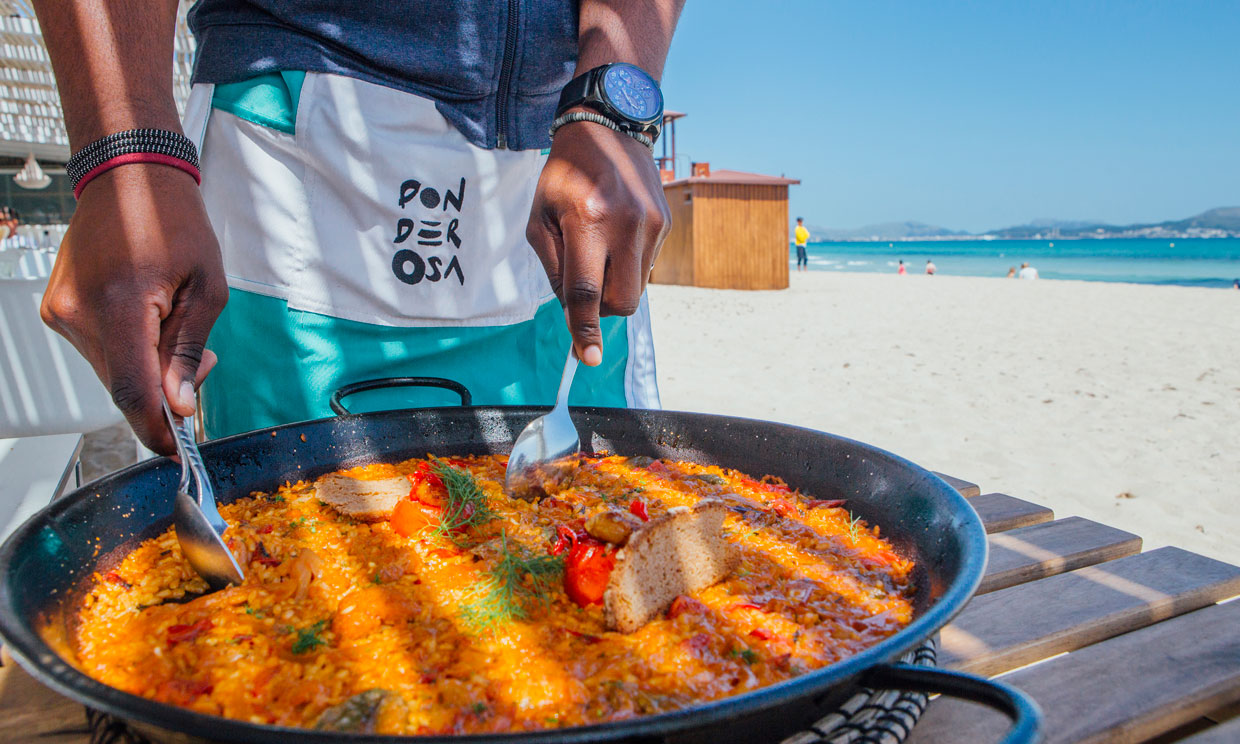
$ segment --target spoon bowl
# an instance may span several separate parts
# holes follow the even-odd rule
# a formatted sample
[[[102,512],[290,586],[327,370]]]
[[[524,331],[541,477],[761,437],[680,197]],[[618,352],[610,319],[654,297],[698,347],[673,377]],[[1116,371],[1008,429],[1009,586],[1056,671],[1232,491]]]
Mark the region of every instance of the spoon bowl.
[[[578,452],[580,448],[579,434],[568,413],[568,396],[579,361],[570,348],[561,379],[555,406],[550,412],[531,421],[519,435],[510,454],[505,475],[505,489],[509,494],[519,495],[526,491],[541,467],[548,463]]]

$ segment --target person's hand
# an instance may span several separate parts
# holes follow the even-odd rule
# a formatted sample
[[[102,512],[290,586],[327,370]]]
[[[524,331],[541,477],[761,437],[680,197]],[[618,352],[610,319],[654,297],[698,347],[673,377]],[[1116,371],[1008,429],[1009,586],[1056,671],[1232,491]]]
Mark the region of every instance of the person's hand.
[[[187,417],[195,412],[194,391],[215,363],[214,355],[203,350],[210,328],[225,305],[228,292],[219,248],[194,180],[184,172],[160,165],[141,164],[117,167],[97,177],[84,190],[62,244],[40,309],[44,322],[69,340],[88,360],[141,441],[155,452],[170,454],[176,450],[159,402],[161,385],[174,412]]]
[[[539,179],[526,235],[542,262],[555,293],[564,305],[577,356],[588,365],[597,366],[602,358],[600,316],[633,314],[637,309],[657,252],[670,226],[670,214],[650,151],[627,135],[593,123],[581,122],[566,124],[556,132],[550,155]]]

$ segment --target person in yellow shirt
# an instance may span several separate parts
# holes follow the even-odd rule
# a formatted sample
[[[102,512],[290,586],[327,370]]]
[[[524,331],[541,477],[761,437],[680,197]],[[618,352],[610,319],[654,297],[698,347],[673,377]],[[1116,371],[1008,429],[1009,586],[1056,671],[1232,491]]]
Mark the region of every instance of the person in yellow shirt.
[[[808,261],[806,245],[810,237],[809,232],[803,223],[803,218],[798,217],[796,221],[796,227],[794,233],[794,240],[797,256],[797,271],[808,270]]]

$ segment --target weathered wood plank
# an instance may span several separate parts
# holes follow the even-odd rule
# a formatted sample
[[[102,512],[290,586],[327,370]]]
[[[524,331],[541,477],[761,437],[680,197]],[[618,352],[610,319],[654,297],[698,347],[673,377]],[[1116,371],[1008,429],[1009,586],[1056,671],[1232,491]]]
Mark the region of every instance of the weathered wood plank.
[[[971,498],[981,494],[980,487],[976,484],[936,471],[930,471],[935,475],[945,481],[959,492],[966,498]]]
[[[1073,651],[1103,640],[1201,608],[1240,593],[1240,568],[1174,547],[1166,547],[1031,582],[974,598],[954,621],[942,630],[939,657],[940,665],[989,677],[1064,652]]]
[[[81,705],[54,693],[40,684],[10,659],[5,657],[5,666],[0,667],[0,723],[0,742],[38,742],[42,744],[85,744],[89,739],[84,710]]]
[[[1049,508],[1000,493],[989,493],[970,498],[969,503],[979,515],[988,534],[1049,522],[1054,519],[1053,511]]]
[[[1005,676],[1003,680],[1030,694],[1045,712],[1045,744],[1075,743],[1140,742],[1174,728],[1240,698],[1240,601],[1209,607],[1104,641]],[[932,703],[909,739],[910,744],[998,741],[1008,725],[1003,716],[970,703],[940,698]]]
[[[1130,533],[1079,517],[1062,519],[991,535],[989,539],[990,552],[988,566],[978,594],[986,593],[1140,552],[1141,538]]]
[[[1240,718],[1235,718],[1231,720],[1209,728],[1185,739],[1180,740],[1177,744],[1235,744],[1240,741]]]

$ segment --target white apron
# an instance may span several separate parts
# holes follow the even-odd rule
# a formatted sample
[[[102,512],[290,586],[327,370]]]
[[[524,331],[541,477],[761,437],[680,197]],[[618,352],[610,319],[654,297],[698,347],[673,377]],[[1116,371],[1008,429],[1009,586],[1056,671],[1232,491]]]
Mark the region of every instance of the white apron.
[[[230,216],[217,228],[231,287],[286,299],[290,308],[373,324],[399,326],[501,326],[528,320],[552,292],[540,263],[516,225],[525,224],[545,156],[536,151],[487,150],[473,146],[440,115],[431,100],[352,78],[308,72],[300,94],[294,137],[209,108],[213,86],[195,86],[187,106],[186,129],[218,172],[261,172],[262,180],[239,183],[204,179],[203,194],[209,213]]]

